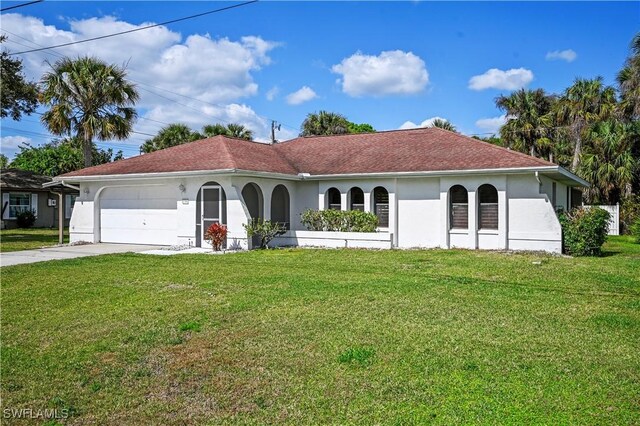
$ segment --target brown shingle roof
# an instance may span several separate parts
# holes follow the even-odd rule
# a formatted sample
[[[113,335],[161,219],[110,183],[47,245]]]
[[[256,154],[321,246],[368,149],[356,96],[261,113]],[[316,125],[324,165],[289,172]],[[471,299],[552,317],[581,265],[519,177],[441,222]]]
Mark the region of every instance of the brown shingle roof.
[[[8,168],[0,170],[0,188],[3,190],[37,190],[44,191],[42,184],[53,181],[51,177],[37,174],[31,171],[24,170],[13,168]]]
[[[270,145],[219,136],[189,143],[147,154],[66,174],[64,177],[121,174],[233,169],[289,174],[308,173],[312,175],[325,174],[343,174],[491,169],[554,166],[550,162],[438,128],[422,128],[418,129],[361,134],[297,138],[286,142]]]

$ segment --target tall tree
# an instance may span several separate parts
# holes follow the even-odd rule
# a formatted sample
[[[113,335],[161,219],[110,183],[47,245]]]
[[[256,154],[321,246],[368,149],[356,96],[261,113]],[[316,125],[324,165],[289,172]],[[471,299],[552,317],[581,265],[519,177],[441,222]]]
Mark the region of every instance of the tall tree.
[[[324,111],[320,111],[317,113],[309,113],[302,124],[300,136],[309,136],[328,135],[345,134],[349,133],[349,122],[343,115],[336,113]]]
[[[253,140],[253,132],[249,129],[244,126],[245,125],[235,123],[231,123],[226,126],[228,132],[228,136],[248,140]]]
[[[429,127],[433,127],[442,129],[457,133],[457,130],[455,126],[447,120],[445,120],[437,118],[433,122]]]
[[[59,141],[54,141],[40,146],[22,145],[19,148],[20,152],[16,156],[11,163],[11,167],[25,170],[29,170],[42,175],[54,176],[84,168],[83,151],[83,141],[75,139],[66,139]],[[112,149],[103,150],[98,148],[93,142],[92,147],[92,165],[97,165],[118,160],[124,157],[121,150],[114,154]]]
[[[549,115],[555,99],[551,96],[546,94],[543,89],[530,90],[522,89],[507,96],[500,95],[495,101],[497,107],[504,112],[508,118],[507,122],[501,127],[500,132],[501,139],[505,142],[508,147],[536,156],[549,157],[552,151],[551,142],[549,138],[549,132],[552,122]]]
[[[253,132],[245,126],[241,124],[235,123],[230,123],[225,126],[225,125],[219,123],[215,123],[217,124],[203,126],[202,131],[202,135],[205,137],[211,137],[221,135],[243,139],[248,140],[253,140]]]
[[[619,86],[621,97],[621,108],[625,116],[632,119],[640,119],[640,33],[637,33],[632,40],[631,45],[631,54],[626,60],[624,66],[617,76],[617,81]]]
[[[576,172],[580,165],[585,133],[593,124],[609,118],[614,113],[616,106],[616,99],[615,90],[611,87],[604,85],[602,77],[598,77],[594,79],[576,79],[573,85],[566,89],[559,99],[555,106],[553,115],[557,124],[568,128],[573,148],[573,158],[571,164],[571,170]]]
[[[92,166],[92,140],[126,139],[130,133],[137,114],[133,107],[139,96],[135,86],[127,81],[125,69],[91,57],[82,57],[75,59],[64,58],[56,62],[42,78],[42,102],[51,108],[40,119],[51,133],[58,135],[75,135],[83,141],[83,154],[85,167]]]
[[[192,131],[187,125],[179,123],[175,123],[164,127],[160,130],[156,136],[144,142],[140,149],[144,152],[147,153],[194,141],[203,137],[197,132]]]
[[[585,140],[589,143],[585,144],[583,155],[578,174],[593,185],[586,190],[589,201],[593,203],[599,203],[614,204],[624,197],[631,195],[632,185],[639,169],[639,163],[632,153],[636,135],[640,132],[640,123],[624,123],[618,120],[611,119],[606,121],[597,122],[590,127],[585,135]]]
[[[4,48],[0,54],[1,64],[0,93],[0,98],[1,110],[0,115],[2,118],[9,117],[16,121],[20,120],[23,114],[28,115],[36,110],[38,94],[36,83],[27,81],[22,71],[23,66],[21,60],[11,58],[8,52]],[[6,36],[0,35],[0,44],[6,40]]]
[[[377,131],[373,128],[373,126],[367,123],[361,123],[359,124],[348,121],[348,133],[354,134],[365,133],[373,133]]]
[[[0,154],[0,169],[4,169],[8,167],[9,165],[9,160],[7,156],[3,154]]]

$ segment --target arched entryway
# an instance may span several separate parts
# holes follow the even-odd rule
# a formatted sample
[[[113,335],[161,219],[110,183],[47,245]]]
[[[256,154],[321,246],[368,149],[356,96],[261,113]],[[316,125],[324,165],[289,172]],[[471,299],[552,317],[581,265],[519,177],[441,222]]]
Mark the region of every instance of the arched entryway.
[[[204,241],[203,237],[208,227],[215,223],[227,224],[226,196],[225,192],[221,185],[213,181],[203,184],[198,192],[196,203],[196,246],[201,247],[208,244]]]
[[[279,223],[285,227],[288,231],[290,228],[290,199],[288,190],[284,185],[280,184],[275,187],[272,193],[271,202],[271,221]]]
[[[251,182],[246,184],[242,190],[242,197],[249,215],[248,221],[259,219],[264,219],[264,200],[262,192],[260,188],[257,184]],[[260,242],[260,237],[254,236],[252,240],[252,246],[259,246]]]

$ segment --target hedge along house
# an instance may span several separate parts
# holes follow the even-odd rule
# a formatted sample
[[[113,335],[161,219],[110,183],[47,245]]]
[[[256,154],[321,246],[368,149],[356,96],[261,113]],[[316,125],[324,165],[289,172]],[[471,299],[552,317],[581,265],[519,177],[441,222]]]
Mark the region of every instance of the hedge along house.
[[[271,145],[218,136],[111,163],[84,169],[56,177],[57,181],[80,186],[70,226],[71,241],[78,241],[206,246],[202,232],[215,221],[228,226],[227,246],[251,247],[242,225],[255,218],[283,222],[289,230],[277,243],[291,245],[389,247],[411,248],[424,247],[561,251],[561,229],[555,210],[581,203],[579,188],[588,185],[585,181],[552,163],[441,129],[428,128],[363,134],[299,138]],[[374,212],[379,218],[379,232],[365,235],[335,232],[310,232],[300,223],[300,214],[307,209],[354,209]]]

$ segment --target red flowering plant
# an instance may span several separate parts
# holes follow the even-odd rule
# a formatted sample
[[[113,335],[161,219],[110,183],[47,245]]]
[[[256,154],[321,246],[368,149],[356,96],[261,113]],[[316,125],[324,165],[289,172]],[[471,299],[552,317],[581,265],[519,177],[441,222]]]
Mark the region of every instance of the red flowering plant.
[[[225,240],[227,235],[227,227],[224,225],[218,223],[214,223],[207,229],[204,235],[204,239],[209,242],[212,246],[214,251],[220,251]]]

